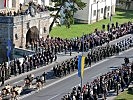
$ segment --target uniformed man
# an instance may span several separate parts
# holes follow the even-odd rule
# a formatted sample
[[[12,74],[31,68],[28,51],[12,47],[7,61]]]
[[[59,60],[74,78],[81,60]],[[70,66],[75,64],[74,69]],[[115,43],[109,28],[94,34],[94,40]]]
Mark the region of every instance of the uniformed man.
[[[1,86],[3,86],[5,81],[5,77],[3,76],[1,76],[1,82],[2,82]]]
[[[46,75],[48,75],[44,72],[42,75],[44,80],[43,80],[45,84],[46,80]]]
[[[107,26],[107,30],[109,33],[110,29],[110,24],[108,24]]]
[[[125,57],[124,60],[125,64],[127,65],[129,62],[129,58]]]

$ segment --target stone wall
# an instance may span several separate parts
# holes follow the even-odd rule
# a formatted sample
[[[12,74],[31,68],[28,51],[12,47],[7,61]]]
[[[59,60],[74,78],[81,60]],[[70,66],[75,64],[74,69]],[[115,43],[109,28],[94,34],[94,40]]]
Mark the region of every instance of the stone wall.
[[[11,59],[13,59],[13,50],[14,46],[16,47],[20,47],[25,48],[26,42],[26,34],[30,27],[31,28],[32,26],[36,26],[37,27],[39,31],[39,35],[40,37],[44,37],[45,38],[49,33],[49,19],[50,17],[49,12],[42,12],[40,13],[35,15],[35,17],[31,17],[30,15],[16,16],[0,16],[0,63],[4,61],[7,61],[7,49],[8,51],[7,45],[8,37],[9,35],[12,43],[12,47],[11,51],[12,51],[10,58]],[[46,31],[44,31],[44,27],[45,27]]]
[[[39,14],[38,14],[34,17],[29,16],[31,15],[19,16],[14,17],[14,26],[15,26],[13,30],[15,31],[13,33],[14,37],[13,35],[14,39],[13,38],[14,42],[14,43],[16,47],[21,47],[25,48],[26,40],[26,34],[29,29],[30,28],[34,26],[36,26],[38,29],[40,33],[40,37],[44,37],[48,35],[49,33],[49,19],[50,17],[48,12],[44,12]],[[46,30],[44,34],[44,26]],[[17,35],[17,39],[16,37]]]

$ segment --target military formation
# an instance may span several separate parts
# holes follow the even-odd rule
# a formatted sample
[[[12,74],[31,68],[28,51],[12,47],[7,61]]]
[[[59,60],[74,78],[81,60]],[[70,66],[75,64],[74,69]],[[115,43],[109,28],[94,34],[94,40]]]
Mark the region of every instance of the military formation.
[[[10,62],[9,66],[8,67],[6,63],[3,63],[0,68],[1,69],[0,71],[0,75],[2,83],[2,85],[4,85],[4,81],[8,79],[13,75],[15,75],[15,76],[23,73],[28,72],[32,70],[39,68],[37,67],[46,66],[48,64],[49,64],[57,60],[57,56],[55,53],[54,55],[49,51],[44,51],[40,52],[36,52],[34,55],[30,56],[24,55],[23,63],[22,61],[21,63],[19,59],[14,59],[14,60]]]
[[[60,99],[63,100],[98,100],[98,98],[103,98],[101,99],[106,100],[109,92],[111,91],[116,93],[118,96],[119,92],[123,92],[125,88],[127,88],[130,84],[131,81],[133,81],[133,62],[131,63],[129,62],[129,58],[125,58],[124,60],[125,62],[126,63],[122,64],[121,68],[116,67],[118,68],[111,69],[113,70],[109,72],[99,77],[98,77],[91,82],[92,83],[87,82],[87,84],[85,84],[81,89],[81,86],[75,87],[71,90],[73,91],[67,94]]]
[[[71,56],[72,51],[76,51],[79,52],[83,50],[83,45],[84,47],[84,51],[89,51],[87,50],[94,48],[92,47],[100,46],[105,43],[113,40],[123,36],[127,34],[129,34],[133,32],[133,26],[131,22],[126,23],[119,25],[117,21],[115,26],[114,23],[111,27],[110,25],[111,32],[105,31],[104,27],[103,30],[99,31],[98,29],[95,29],[94,33],[90,34],[85,34],[80,38],[78,37],[70,39],[62,39],[58,37],[53,38],[52,36],[51,39],[48,35],[45,41],[44,38],[41,38],[37,40],[33,41],[30,42],[32,43],[29,43],[28,48],[32,50],[39,51],[43,49],[45,50],[49,50],[53,53],[55,54],[59,52],[59,53],[61,52],[70,53]]]
[[[49,37],[50,36],[48,36],[45,41],[44,38],[40,38],[39,40],[33,42],[32,40],[29,48],[36,51],[36,53],[31,56],[27,55],[24,54],[24,61],[22,62],[21,63],[19,59],[14,59],[14,60],[10,62],[9,67],[4,61],[0,66],[0,75],[2,83],[3,86],[5,80],[9,79],[11,75],[15,75],[22,74],[22,73],[30,71],[37,68],[41,66],[44,66],[57,60],[57,54],[61,52],[64,52],[65,54],[69,53],[71,57],[72,52],[76,51],[77,52],[85,51],[88,52],[91,48],[91,52],[88,55],[86,62],[88,61],[90,66],[92,61],[93,62],[94,61],[95,62],[100,60],[101,59],[112,55],[117,52],[117,53],[125,49],[128,49],[129,44],[132,45],[132,38],[125,39],[118,43],[114,46],[113,45],[104,47],[99,47],[97,46],[101,46],[106,43],[109,44],[109,41],[116,39],[124,35],[131,33],[133,30],[133,26],[131,22],[126,23],[119,25],[116,21],[116,25],[112,25],[111,28],[112,29],[111,33],[104,31],[104,26],[102,31],[97,31],[99,30],[95,29],[94,33],[90,34],[86,34],[81,37],[81,38],[65,39]],[[58,68],[54,68],[54,72],[55,70],[56,69],[60,69],[60,67],[59,66],[66,65],[66,63],[56,66]],[[68,66],[72,65],[74,64],[69,64],[69,60],[68,62]],[[73,66],[72,71],[74,68]],[[95,49],[93,48],[96,47]]]
[[[18,59],[13,59],[15,60],[10,61],[9,66],[4,62],[0,66],[0,74],[2,85],[3,87],[5,80],[9,79],[12,75],[17,75],[36,69],[39,67],[44,66],[53,62],[57,60],[57,54],[63,52],[66,54],[69,53],[71,57],[73,51],[74,52],[80,52],[85,51],[86,53],[84,54],[86,67],[91,67],[91,64],[99,61],[107,57],[113,56],[114,55],[119,54],[119,52],[123,51],[133,46],[133,40],[132,36],[119,42],[115,44],[111,45],[110,42],[111,41],[118,38],[130,33],[133,32],[133,27],[132,23],[129,22],[121,25],[118,25],[118,23],[116,23],[116,28],[113,24],[109,32],[104,31],[104,27],[102,31],[97,31],[99,30],[95,29],[94,33],[88,35],[88,34],[83,35],[81,38],[65,39],[49,37],[49,35],[45,40],[42,38],[33,42],[33,41],[30,43],[29,48],[36,51],[33,55],[28,55],[24,54],[23,57],[24,58],[22,62]],[[53,77],[62,77],[73,72],[77,70],[78,61],[78,57],[75,57],[61,63],[57,63],[53,68]],[[25,80],[25,87],[27,83],[28,88],[34,79],[36,79],[36,84],[39,90],[41,88],[46,81],[46,75],[45,71],[42,75],[35,78],[28,76]],[[88,92],[89,96],[93,98],[97,98],[101,92],[102,93],[104,94],[104,98],[106,97],[106,93],[104,93],[106,89],[106,85],[103,85],[104,88],[100,90],[99,94],[96,92],[94,92],[98,90],[93,89],[93,95],[91,95],[91,92]],[[82,97],[84,96],[84,92],[81,91],[81,87],[79,87],[80,89],[79,96],[74,96],[76,95],[71,93],[71,97],[75,98]],[[92,82],[95,83],[95,84],[99,82],[100,82],[97,78],[96,82]],[[106,80],[105,76],[100,80]],[[66,96],[62,99],[66,100],[67,97]],[[72,90],[77,92],[77,89]],[[107,74],[108,77],[111,74]],[[113,88],[117,86],[112,85],[115,86],[111,88]],[[106,43],[106,45],[102,45]],[[123,67],[126,69],[128,68]],[[127,61],[127,60],[128,59],[124,60]],[[79,99],[74,99],[77,100]]]
[[[91,67],[91,64],[94,63],[95,63],[101,60],[106,58],[107,57],[108,57],[119,54],[119,52],[123,51],[127,49],[128,49],[133,46],[133,45],[131,45],[133,42],[133,38],[129,37],[130,38],[123,40],[125,41],[121,43],[121,41],[117,43],[116,44],[118,45],[113,44],[115,45],[111,45],[107,44],[106,46],[102,46],[96,47],[92,49],[87,53],[84,54],[85,58],[85,61],[86,67]],[[70,73],[75,71],[76,69],[77,71],[78,66],[77,68],[78,64],[78,58],[77,56],[73,58],[71,58],[71,59],[58,64],[53,67],[53,71],[55,76],[58,77],[66,76],[67,74],[71,74]],[[124,49],[119,48],[119,46],[121,46],[122,44],[123,48]],[[124,44],[127,43],[127,45]]]

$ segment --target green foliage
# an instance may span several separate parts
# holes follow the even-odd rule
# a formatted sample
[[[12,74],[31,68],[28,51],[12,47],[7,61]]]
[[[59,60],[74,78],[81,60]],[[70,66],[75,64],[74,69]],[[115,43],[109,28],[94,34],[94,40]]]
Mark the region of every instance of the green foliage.
[[[56,22],[59,17],[60,13],[60,12],[63,6],[64,10],[64,15],[66,16],[63,17],[64,21],[64,25],[65,24],[67,28],[70,28],[70,25],[74,23],[74,21],[73,17],[75,12],[79,10],[82,10],[86,5],[86,3],[85,3],[80,0],[50,0],[55,3],[55,6],[53,7],[49,7],[49,10],[52,11],[57,11],[55,15],[50,15],[53,16],[54,16],[54,18],[50,26],[50,29],[49,29],[51,32],[54,22],[55,24],[55,20]],[[69,8],[71,9],[65,8],[67,6],[65,5],[66,3],[70,4]]]
[[[83,33],[86,34],[90,34],[92,31],[93,33],[96,27],[99,31],[100,30],[102,29],[102,25],[105,24],[106,26],[109,22],[109,19],[107,18],[108,19],[104,19],[100,21],[96,22],[92,24],[76,24],[72,25],[69,29],[65,27],[67,26],[63,25],[60,27],[57,26],[56,28],[55,26],[51,32],[50,36],[54,37],[69,38],[81,37]],[[120,24],[130,21],[132,21],[133,23],[133,13],[132,13],[133,11],[130,11],[117,9],[116,12],[116,13],[112,18],[112,22],[115,24],[117,22]]]
[[[115,100],[133,100],[133,91],[125,90],[127,91],[125,91],[116,97]],[[133,88],[133,87],[132,86],[132,88]]]

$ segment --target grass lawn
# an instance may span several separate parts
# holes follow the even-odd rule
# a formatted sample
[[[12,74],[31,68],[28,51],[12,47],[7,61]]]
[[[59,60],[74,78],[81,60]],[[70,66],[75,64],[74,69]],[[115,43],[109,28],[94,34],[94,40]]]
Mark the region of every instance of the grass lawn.
[[[125,91],[115,98],[115,100],[133,100],[133,91],[129,91],[127,90]]]
[[[71,26],[71,28],[69,28],[69,29],[64,26],[59,27],[59,26],[54,27],[50,34],[50,36],[57,37],[65,38],[69,38],[78,37],[76,36],[81,37],[83,33],[85,34],[89,34],[94,31],[95,28],[102,29],[102,25],[103,23],[107,25],[109,23],[109,19],[105,19],[103,20],[102,20],[98,22],[94,23],[90,25],[86,24],[76,24]],[[115,23],[117,21],[118,23],[122,23],[130,21],[133,21],[133,11],[128,11],[117,9],[116,11],[116,15],[113,16],[112,21],[113,22]]]

